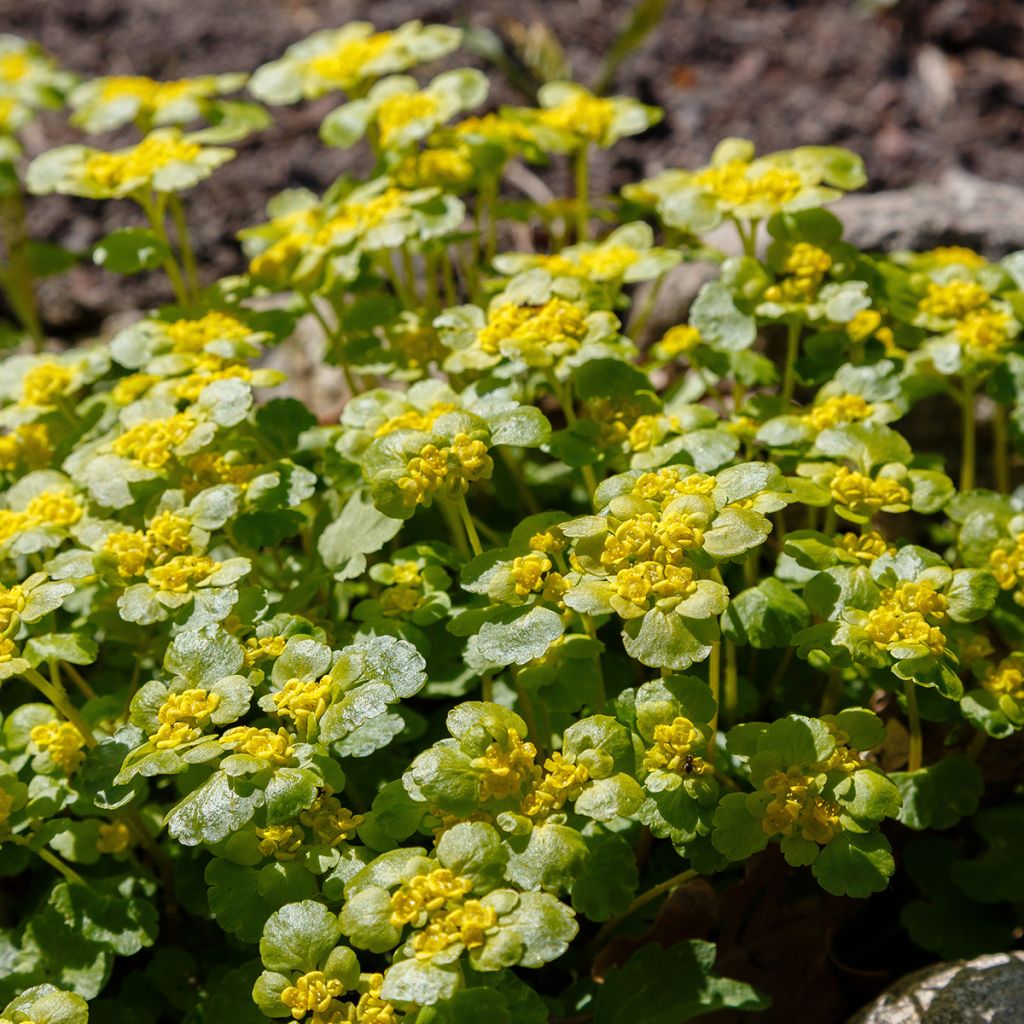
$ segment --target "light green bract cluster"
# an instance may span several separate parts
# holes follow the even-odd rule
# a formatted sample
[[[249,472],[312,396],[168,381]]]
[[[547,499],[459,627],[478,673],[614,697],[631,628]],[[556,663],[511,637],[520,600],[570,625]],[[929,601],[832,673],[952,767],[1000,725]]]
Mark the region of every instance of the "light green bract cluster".
[[[706,168],[669,170],[611,197],[590,194],[591,153],[652,127],[659,110],[562,81],[543,84],[537,108],[486,109],[487,79],[473,68],[412,75],[459,46],[459,30],[413,22],[387,33],[361,22],[313,35],[258,71],[167,82],[121,75],[76,84],[35,46],[0,37],[0,121],[10,203],[27,190],[136,203],[149,226],[119,231],[53,269],[87,257],[114,273],[164,271],[175,299],[107,339],[62,349],[46,341],[27,274],[39,260],[9,245],[1,279],[27,342],[0,365],[0,873],[12,884],[0,935],[2,1024],[84,1024],[90,999],[96,1020],[293,1021],[315,1024],[443,1024],[631,1020],[642,1003],[664,1024],[725,1008],[760,1010],[766,996],[713,973],[714,947],[697,941],[652,949],[649,915],[658,897],[703,876],[705,902],[751,871],[793,874],[807,900],[881,893],[904,856],[917,881],[914,831],[949,828],[1010,791],[1005,772],[986,795],[986,743],[1024,730],[1024,503],[1014,487],[1024,423],[1024,256],[992,263],[964,247],[888,255],[859,253],[825,206],[865,181],[858,157],[818,146],[759,156],[742,139],[722,142]],[[371,151],[370,177],[276,196],[264,222],[240,230],[248,272],[212,282],[190,245],[185,194],[236,155],[227,145],[264,126],[270,114],[235,94],[244,88],[269,105],[343,94],[321,125],[325,143]],[[1009,945],[1019,910],[1011,802],[977,817],[990,851],[949,838],[904,925],[932,953],[963,949],[957,929],[933,924],[1000,908],[992,927]],[[140,139],[114,151],[73,143],[20,166],[16,132],[64,97],[86,133],[134,125]],[[657,291],[679,262],[714,256],[699,237],[728,223],[740,240],[681,321],[653,324]],[[321,331],[325,366],[345,400],[328,411],[280,394],[287,349]],[[548,204],[516,195],[516,161],[571,163],[576,194]],[[959,408],[962,448],[910,443],[900,431]]]

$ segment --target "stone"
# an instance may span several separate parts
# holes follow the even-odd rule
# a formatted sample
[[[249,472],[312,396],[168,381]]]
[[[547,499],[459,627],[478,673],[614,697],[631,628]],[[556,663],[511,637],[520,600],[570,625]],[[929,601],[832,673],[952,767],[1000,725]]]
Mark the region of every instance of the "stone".
[[[1024,952],[1011,952],[986,955],[970,960],[937,964],[908,975],[889,988],[872,1003],[849,1020],[847,1024],[1020,1024],[1024,1019]]]

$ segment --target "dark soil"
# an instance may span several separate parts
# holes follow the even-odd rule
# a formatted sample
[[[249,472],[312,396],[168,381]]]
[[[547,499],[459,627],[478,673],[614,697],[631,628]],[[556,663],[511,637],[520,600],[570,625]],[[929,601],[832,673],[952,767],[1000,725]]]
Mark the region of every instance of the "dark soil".
[[[597,187],[611,188],[669,166],[702,163],[718,140],[729,135],[749,136],[762,151],[809,143],[847,145],[865,156],[874,190],[935,177],[954,164],[992,180],[1024,181],[1024,7],[1020,0],[901,0],[881,14],[870,15],[853,0],[670,0],[663,22],[620,67],[615,88],[666,108],[666,121],[641,138],[621,142],[596,170]],[[565,49],[577,79],[592,83],[631,6],[623,0],[179,0],[0,0],[0,29],[40,40],[65,66],[84,74],[139,73],[160,77],[255,68],[313,30],[361,17],[385,28],[413,17],[491,29],[513,50],[517,28],[548,26]],[[283,187],[321,188],[352,165],[352,155],[322,148],[315,129],[333,100],[281,110],[274,128],[242,145],[239,157],[193,193],[192,216],[201,256],[211,276],[237,271],[242,266],[234,231],[261,218],[266,200]],[[46,288],[42,301],[50,329],[67,337],[87,333],[113,312],[166,299],[159,280],[114,280],[86,266]],[[50,197],[33,203],[34,232],[80,250],[114,227],[138,221],[128,203],[98,204]],[[75,137],[58,117],[47,117],[28,140],[34,152]],[[529,99],[495,71],[492,101],[521,103]],[[561,167],[544,172],[560,184]]]

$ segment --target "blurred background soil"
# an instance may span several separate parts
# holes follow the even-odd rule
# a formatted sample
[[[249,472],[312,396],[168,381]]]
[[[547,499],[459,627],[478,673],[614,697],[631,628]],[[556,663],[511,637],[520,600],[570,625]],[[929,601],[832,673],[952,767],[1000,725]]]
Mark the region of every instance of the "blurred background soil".
[[[1020,0],[903,0],[872,10],[865,0],[668,0],[662,22],[619,66],[612,88],[665,108],[665,121],[641,137],[625,140],[598,161],[595,187],[609,190],[672,165],[699,165],[725,135],[747,136],[763,151],[803,144],[838,144],[856,149],[867,161],[871,191],[939,181],[954,168],[990,181],[1024,186],[1024,2]],[[142,74],[163,78],[255,68],[316,29],[364,18],[385,29],[414,17],[470,27],[503,47],[505,68],[463,51],[456,58],[492,71],[491,103],[528,103],[538,80],[530,69],[557,67],[561,58],[579,81],[593,85],[633,6],[621,0],[6,0],[0,0],[0,30],[37,39],[67,67],[83,74]],[[285,187],[304,186],[319,190],[344,171],[359,171],[357,156],[321,147],[315,129],[335,98],[277,111],[275,127],[241,145],[239,157],[191,194],[192,221],[202,259],[211,278],[243,267],[235,230],[261,219],[267,199]],[[154,304],[165,298],[159,277],[119,280],[85,265],[45,287],[42,302],[50,331],[69,339],[95,331],[112,312]],[[129,203],[102,204],[52,197],[33,201],[32,226],[38,235],[83,250],[108,230],[138,221]],[[56,116],[47,116],[28,140],[33,152],[77,138]],[[557,164],[540,172],[557,189],[563,186],[564,168]],[[941,189],[924,197],[933,206],[949,205]],[[101,144],[128,142],[131,134],[99,140]]]

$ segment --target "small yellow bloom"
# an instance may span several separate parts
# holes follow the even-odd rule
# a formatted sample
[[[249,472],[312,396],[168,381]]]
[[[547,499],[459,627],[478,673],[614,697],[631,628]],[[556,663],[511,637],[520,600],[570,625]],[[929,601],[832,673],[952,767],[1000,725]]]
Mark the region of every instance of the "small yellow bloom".
[[[202,583],[221,568],[221,564],[204,555],[181,555],[173,558],[164,564],[148,570],[146,577],[150,585],[161,591],[175,593],[187,593],[194,585]]]
[[[164,419],[142,421],[129,428],[112,442],[112,448],[115,454],[131,459],[152,470],[158,470],[165,466],[173,457],[172,449],[183,443],[191,433],[197,424],[193,417],[183,411]]]
[[[877,331],[881,324],[881,314],[874,309],[862,309],[857,312],[845,326],[850,339],[856,343],[863,343]]]
[[[669,361],[674,360],[691,352],[701,344],[702,337],[698,328],[685,324],[681,324],[670,328],[661,339],[653,346],[652,353],[658,360]]]
[[[330,682],[327,678],[316,681],[301,681],[297,679],[289,679],[282,689],[274,694],[272,699],[279,717],[292,719],[301,733],[308,729],[310,718],[317,722],[326,710],[330,696]]]
[[[300,813],[299,819],[302,824],[312,829],[318,842],[331,846],[336,846],[353,838],[364,819],[363,815],[356,814],[344,807],[333,795],[321,794],[310,808]]]
[[[196,319],[180,319],[163,326],[164,332],[171,342],[172,351],[181,354],[200,354],[210,342],[222,340],[233,341],[241,340],[252,334],[251,328],[235,317],[219,311],[211,311]]]
[[[31,470],[49,465],[54,455],[47,428],[42,422],[18,425],[8,434],[0,435],[0,470],[13,471],[21,464]]]
[[[399,430],[405,429],[429,432],[440,417],[456,410],[457,406],[453,403],[446,402],[434,403],[428,410],[410,410],[389,418],[375,430],[374,437],[382,437]]]
[[[20,585],[6,587],[0,584],[0,634],[6,633],[20,612],[24,609],[26,601],[25,593]]]
[[[1008,313],[999,310],[980,308],[967,313],[963,318],[957,321],[954,330],[956,338],[962,347],[978,357],[987,358],[998,357],[1013,341],[1013,322]]]
[[[190,163],[203,151],[199,144],[181,138],[178,132],[162,131],[149,136],[131,148],[115,152],[94,151],[86,160],[83,170],[83,180],[93,188],[114,193],[139,187],[150,181],[156,172],[175,162]]]
[[[74,525],[83,516],[83,509],[74,495],[65,492],[45,491],[33,497],[25,507],[24,513],[29,519],[42,524],[63,527]]]
[[[59,399],[69,393],[75,380],[75,374],[71,367],[61,363],[48,361],[37,364],[27,371],[22,379],[20,404],[28,406],[51,407]]]
[[[159,729],[148,738],[160,749],[171,749],[199,738],[220,703],[220,695],[212,694],[201,688],[190,688],[181,692],[168,694],[158,712]]]
[[[295,737],[282,728],[275,732],[270,729],[247,726],[238,726],[228,729],[220,738],[220,742],[238,752],[266,761],[270,764],[277,766],[290,764],[294,757],[294,748],[291,744]]]
[[[294,1020],[302,1020],[308,1013],[324,1013],[331,1009],[332,1001],[346,991],[340,979],[327,979],[322,971],[310,971],[301,976],[291,985],[285,988],[281,994],[281,1002],[288,1007]]]
[[[118,821],[114,822],[104,822],[99,825],[99,833],[96,844],[97,853],[114,855],[124,853],[132,844],[133,839],[131,831],[124,822]]]
[[[829,397],[811,408],[800,418],[816,432],[841,425],[856,423],[869,418],[874,412],[874,407],[859,395],[840,395]]]
[[[864,534],[846,533],[838,537],[838,546],[844,551],[862,562],[869,563],[886,554],[895,554],[896,550],[881,534],[872,531]]]
[[[653,732],[654,744],[644,755],[643,768],[648,772],[660,770],[681,775],[701,775],[711,770],[710,766],[693,751],[706,749],[706,741],[700,731],[691,720],[683,716],[676,716],[671,723],[657,724]]]
[[[521,805],[519,812],[536,821],[561,811],[565,804],[578,798],[590,776],[586,765],[576,765],[566,761],[559,752],[555,752],[544,763],[544,775],[526,796]]]
[[[1014,652],[991,668],[982,680],[982,686],[988,691],[998,697],[1006,696],[1019,703],[1024,703],[1024,655]]]
[[[514,584],[515,593],[521,597],[538,591],[543,587],[544,575],[552,569],[552,562],[544,555],[531,554],[526,556],[516,557],[513,561],[510,571]]]
[[[909,490],[897,481],[890,478],[882,477],[875,479],[842,466],[830,484],[830,493],[835,502],[848,508],[856,515],[870,515],[883,508],[892,507],[909,507],[911,498]]]
[[[918,308],[921,313],[945,319],[960,319],[970,313],[987,305],[991,299],[990,293],[982,286],[976,282],[958,279],[943,284],[929,282],[925,296],[918,302]]]
[[[487,324],[480,330],[477,341],[481,349],[489,355],[506,355],[520,358],[529,365],[540,367],[552,365],[556,358],[577,351],[588,331],[585,315],[580,308],[563,299],[555,297],[538,306],[526,306],[513,303],[505,303],[490,311]]]
[[[794,199],[803,190],[803,182],[798,172],[785,168],[770,167],[754,173],[750,162],[738,158],[717,166],[707,168],[694,175],[694,183],[710,192],[717,198],[732,206],[741,206],[761,202],[766,202],[776,206],[782,206]]]
[[[304,835],[302,829],[295,826],[285,825],[279,825],[262,828],[257,828],[256,832],[259,839],[258,848],[265,857],[272,857],[278,861],[290,861],[297,857],[304,841]]]
[[[575,138],[578,145],[592,144],[605,145],[616,116],[616,106],[613,100],[591,95],[580,89],[574,91],[570,97],[557,105],[540,111],[538,117],[541,124]]]
[[[245,663],[250,666],[265,658],[279,658],[283,652],[287,641],[284,636],[269,636],[265,637],[250,637],[245,642]]]
[[[30,733],[30,740],[40,751],[48,753],[55,764],[67,775],[73,774],[85,759],[84,747],[86,741],[77,728],[71,722],[54,720],[33,727]]]
[[[537,749],[531,742],[524,742],[517,732],[509,730],[504,743],[495,742],[489,745],[484,755],[471,762],[474,768],[482,772],[480,798],[481,802],[493,799],[503,799],[521,792],[539,779],[542,770],[535,763]]]

